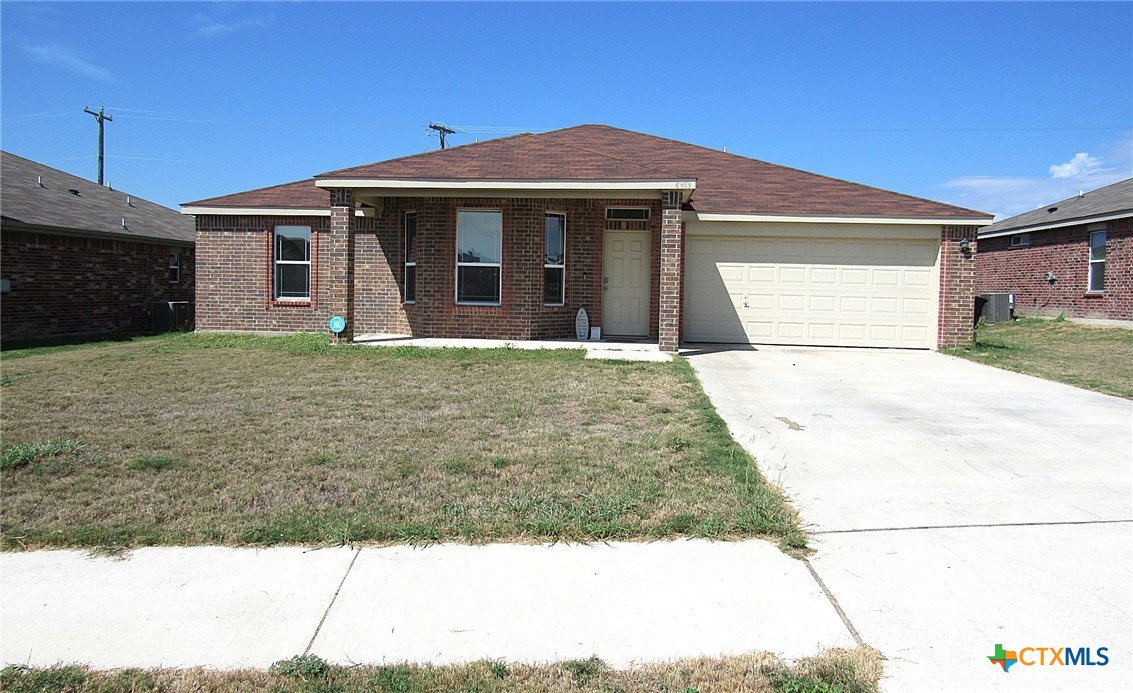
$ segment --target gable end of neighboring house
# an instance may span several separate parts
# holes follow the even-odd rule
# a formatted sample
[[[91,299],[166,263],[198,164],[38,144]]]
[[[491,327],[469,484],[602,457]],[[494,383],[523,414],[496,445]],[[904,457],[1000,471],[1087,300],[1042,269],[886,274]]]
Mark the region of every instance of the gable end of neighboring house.
[[[576,313],[583,307],[603,337],[656,342],[666,351],[684,342],[935,348],[966,343],[972,336],[974,265],[971,251],[979,227],[991,222],[990,215],[653,136],[600,125],[585,125],[541,134],[525,134],[328,172],[311,179],[186,203],[182,211],[196,216],[198,236],[197,327],[202,330],[325,331],[331,315],[347,318],[346,338],[379,334],[524,340],[574,338]]]
[[[7,344],[63,337],[147,331],[154,325],[155,311],[159,318],[181,306],[180,317],[190,320],[194,292],[194,260],[195,230],[193,220],[167,208],[6,152],[0,152],[0,255],[0,336]]]
[[[979,293],[1006,293],[1014,295],[1015,312],[1021,315],[1133,321],[1133,178],[994,223],[981,231],[976,261]]]

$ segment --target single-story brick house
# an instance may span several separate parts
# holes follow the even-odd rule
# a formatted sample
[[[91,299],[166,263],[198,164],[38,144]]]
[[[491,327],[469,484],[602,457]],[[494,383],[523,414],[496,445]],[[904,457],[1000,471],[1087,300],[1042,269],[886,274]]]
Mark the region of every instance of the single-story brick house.
[[[194,223],[176,211],[6,152],[0,152],[0,336],[7,343],[54,337],[93,335],[114,332],[142,332],[150,329],[154,302],[181,302],[188,311],[194,298]]]
[[[197,327],[203,330],[324,331],[331,315],[347,318],[346,336],[373,333],[525,340],[574,337],[576,311],[583,307],[604,337],[649,340],[674,351],[680,341],[936,348],[971,340],[974,280],[972,251],[978,227],[991,222],[991,215],[796,170],[694,145],[600,125],[586,125],[540,134],[525,134],[328,172],[307,180],[186,203],[181,212],[197,216]]]
[[[1133,321],[1133,182],[1132,178],[989,225],[979,233],[979,254],[976,261],[979,293],[1014,293],[1016,311],[1020,314]]]

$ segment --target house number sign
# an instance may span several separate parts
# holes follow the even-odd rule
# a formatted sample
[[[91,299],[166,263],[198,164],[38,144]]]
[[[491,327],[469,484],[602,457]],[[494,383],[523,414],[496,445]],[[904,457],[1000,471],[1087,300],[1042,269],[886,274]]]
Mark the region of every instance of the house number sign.
[[[332,316],[329,321],[328,324],[330,331],[337,335],[345,330],[346,324],[346,320],[341,316]]]

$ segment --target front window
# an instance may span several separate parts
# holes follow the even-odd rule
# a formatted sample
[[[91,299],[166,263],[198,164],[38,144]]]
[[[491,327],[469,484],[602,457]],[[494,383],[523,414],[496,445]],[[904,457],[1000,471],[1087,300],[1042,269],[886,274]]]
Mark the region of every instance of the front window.
[[[563,305],[565,301],[565,214],[546,214],[545,219],[545,248],[544,271],[544,305]]]
[[[406,213],[405,218],[405,251],[404,274],[404,302],[409,303],[415,303],[416,253],[416,243],[417,217],[416,213]]]
[[[1089,292],[1102,292],[1104,288],[1104,279],[1106,243],[1106,231],[1099,231],[1090,233]]]
[[[275,230],[274,279],[274,295],[277,300],[310,300],[311,268],[311,226],[277,226]]]
[[[499,304],[501,297],[502,221],[502,211],[465,210],[457,212],[457,256],[456,301],[460,303],[481,304]]]
[[[1029,233],[1025,234],[1020,234],[1012,236],[1010,240],[1010,247],[1023,247],[1031,245],[1031,237]]]

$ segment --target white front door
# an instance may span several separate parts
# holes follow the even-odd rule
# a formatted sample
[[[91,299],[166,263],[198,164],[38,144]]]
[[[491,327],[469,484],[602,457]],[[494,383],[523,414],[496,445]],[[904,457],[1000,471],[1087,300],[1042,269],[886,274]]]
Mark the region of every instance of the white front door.
[[[647,336],[649,315],[650,236],[648,231],[606,231],[604,239],[604,261],[602,326],[604,335],[617,336]]]

